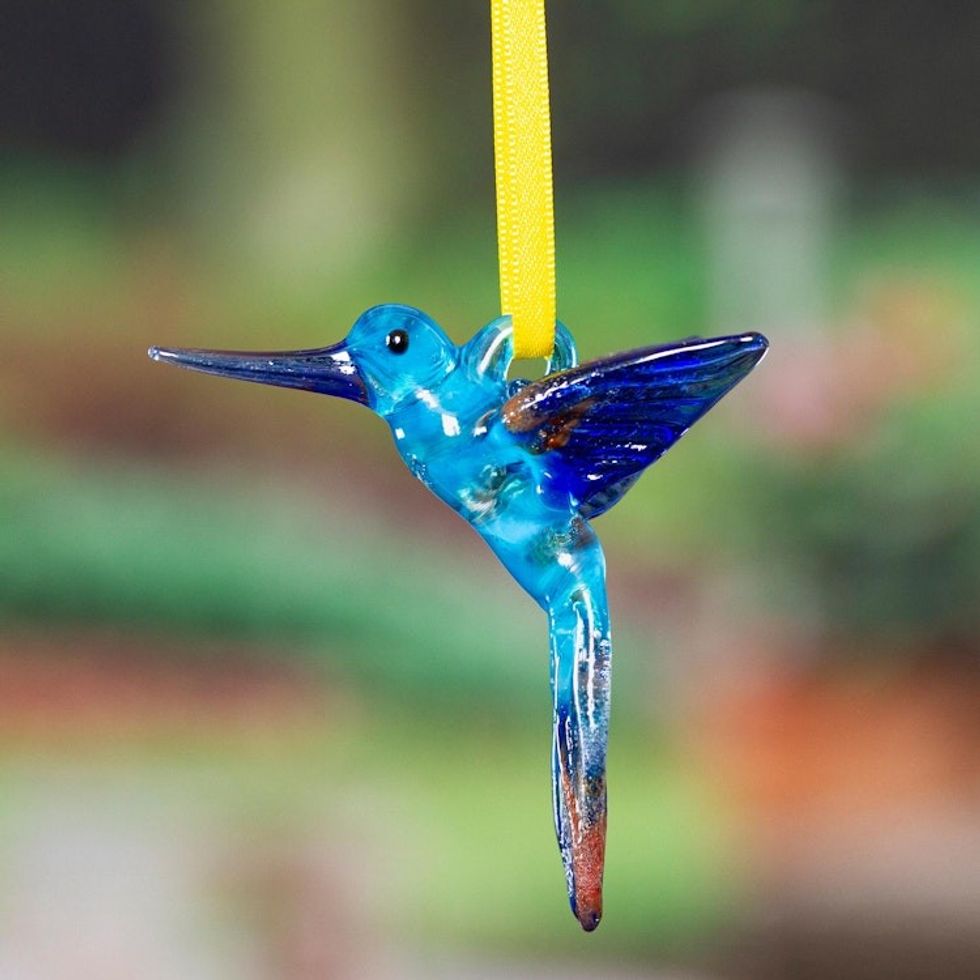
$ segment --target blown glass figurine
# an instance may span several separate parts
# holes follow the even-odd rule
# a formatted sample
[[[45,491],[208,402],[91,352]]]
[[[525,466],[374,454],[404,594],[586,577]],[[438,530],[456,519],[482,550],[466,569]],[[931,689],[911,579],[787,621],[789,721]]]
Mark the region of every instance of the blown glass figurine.
[[[611,650],[603,552],[589,522],[617,503],[643,472],[762,359],[767,339],[754,333],[708,340],[696,339],[619,354],[578,366],[575,345],[567,329],[559,323],[547,376],[535,382],[507,380],[514,345],[509,317],[495,320],[458,348],[429,316],[405,305],[381,305],[362,314],[344,342],[329,347],[284,353],[249,353],[151,347],[150,358],[206,373],[347,398],[367,406],[389,423],[399,454],[415,476],[474,527],[522,587],[549,615],[550,671],[554,713],[552,755],[554,819],[572,911],[588,932],[600,922],[606,827],[606,752],[609,712]]]

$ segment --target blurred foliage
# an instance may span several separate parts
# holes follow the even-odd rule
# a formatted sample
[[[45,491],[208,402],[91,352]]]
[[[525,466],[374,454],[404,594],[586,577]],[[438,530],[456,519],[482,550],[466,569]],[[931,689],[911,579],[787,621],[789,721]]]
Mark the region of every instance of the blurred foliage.
[[[402,527],[397,535],[373,528],[369,514],[336,514],[328,521],[312,503],[287,494],[248,492],[227,482],[207,481],[121,467],[64,466],[32,457],[17,458],[8,450],[0,468],[0,518],[6,530],[0,538],[0,616],[49,624],[141,628],[153,633],[260,641],[280,651],[327,660],[334,674],[371,688],[462,712],[491,698],[519,712],[509,718],[518,723],[529,706],[547,704],[547,669],[544,619],[488,560],[485,573],[474,574],[444,549]],[[621,644],[637,651],[623,667],[624,693],[619,705],[626,713],[637,706],[628,679],[642,671],[651,646],[623,632]]]
[[[975,661],[980,630],[980,448],[964,429],[966,420],[980,417],[980,401],[974,373],[967,385],[896,407],[882,423],[876,438],[855,440],[837,451],[812,457],[770,455],[755,459],[746,499],[763,505],[752,509],[752,518],[743,529],[746,547],[761,562],[758,574],[770,602],[774,602],[788,615],[806,620],[827,639],[822,648],[852,657],[855,648],[883,658],[935,656]]]
[[[199,137],[219,136],[246,169],[276,164],[268,155],[276,134],[300,154],[331,146],[331,166],[359,164],[375,175],[378,195],[393,181],[413,196],[421,187],[405,173],[421,176],[431,204],[486,193],[490,173],[489,27],[486,4],[369,0],[347,6],[298,0],[272,8],[258,3],[173,5],[92,0],[67,7],[56,0],[15,0],[0,7],[0,134],[11,147],[125,156],[178,124],[200,151]],[[698,3],[609,0],[601,4],[559,4],[550,13],[558,171],[561,181],[642,173],[679,163],[678,152],[695,134],[697,110],[711,97],[733,89],[772,86],[817,92],[840,109],[848,141],[867,172],[967,174],[980,163],[980,134],[973,123],[980,109],[980,65],[974,51],[980,15],[970,4],[911,0],[883,15],[880,7],[837,0],[714,0]],[[363,123],[367,116],[387,135],[390,154]],[[414,160],[425,146],[425,165]]]
[[[677,151],[696,136],[696,113],[710,97],[733,89],[771,86],[817,92],[840,109],[845,139],[866,171],[914,174],[968,172],[980,163],[980,135],[972,121],[980,110],[980,65],[974,51],[980,16],[970,5],[912,0],[884,14],[878,5],[832,0],[818,3],[799,0],[714,0],[698,3],[609,0],[603,3],[558,4],[549,12],[558,180],[619,176],[682,163]],[[485,84],[489,64],[459,39],[486,35],[486,9],[478,4],[445,5],[435,0],[413,0],[428,44],[421,66],[449,133],[460,118],[482,118],[487,112]],[[487,149],[484,125],[469,138],[449,145],[450,160],[463,154],[482,179]],[[443,82],[452,77],[451,95]]]
[[[948,644],[969,648],[976,633],[975,584],[980,578],[978,462],[962,426],[977,413],[978,359],[967,346],[950,382],[895,404],[871,431],[859,425],[834,453],[788,453],[741,439],[722,418],[742,396],[735,394],[715,423],[693,433],[600,524],[614,561],[693,574],[707,561],[755,562],[760,603],[871,645],[876,637],[894,653]],[[332,527],[322,520],[323,544],[314,549],[298,526],[280,527],[275,498],[236,506],[241,492],[222,485],[182,490],[182,475],[73,472],[30,456],[6,467],[3,608],[20,616],[89,619],[277,636],[328,645],[339,635],[360,646],[356,672],[429,691],[432,679],[476,691],[482,661],[498,662],[500,690],[540,678],[537,661],[515,654],[541,638],[534,626],[461,660],[457,652],[470,642],[451,611],[424,613],[445,589],[439,568],[420,569],[412,554],[396,567],[386,558],[392,544],[364,527],[338,553],[363,555],[353,584],[345,563],[330,565]],[[462,210],[431,230],[421,248],[415,234],[394,241],[338,286],[291,289],[179,258],[167,274],[191,300],[170,340],[229,346],[302,345],[337,339],[362,306],[376,299],[399,299],[429,308],[460,342],[496,305],[492,227],[477,212]],[[627,186],[570,196],[562,209],[559,267],[563,310],[571,310],[583,357],[699,332],[707,317],[704,244],[684,188],[669,181],[644,188]],[[71,337],[78,303],[86,307],[86,322],[105,320],[104,349],[116,372],[158,371],[140,362],[126,317],[138,316],[143,297],[131,292],[143,255],[127,244],[141,233],[111,215],[104,179],[81,171],[30,171],[7,170],[8,222],[0,246],[6,268],[6,329],[17,331],[25,316],[35,332]],[[963,298],[972,330],[980,304],[976,220],[968,209],[955,213],[941,197],[913,207],[879,192],[850,232],[834,242],[834,307],[844,310],[863,280],[912,268],[938,276]],[[314,400],[260,400],[251,392],[197,386],[204,407],[234,401],[234,412],[261,411],[263,422],[242,414],[233,438],[245,445],[252,425],[261,439],[295,440],[290,428],[323,432],[297,444],[329,461],[339,449],[364,454],[371,468],[391,465],[383,434],[363,422],[332,417]],[[369,603],[379,584],[400,599],[367,623],[356,611]],[[503,615],[474,589],[463,602],[490,625]],[[396,659],[384,652],[405,635],[421,654]],[[722,495],[756,503],[733,511],[717,504]],[[137,523],[108,535],[121,510]]]
[[[401,948],[451,954],[477,950],[494,959],[521,953],[544,962],[623,962],[658,955],[682,956],[722,929],[743,884],[732,851],[732,814],[729,806],[673,745],[614,717],[609,777],[617,795],[607,859],[606,920],[595,936],[585,936],[570,919],[554,841],[548,773],[549,718],[538,711],[535,726],[491,725],[484,714],[418,713],[410,698],[381,698],[353,709],[342,701],[316,722],[289,722],[274,732],[215,731],[210,737],[169,730],[106,745],[81,734],[70,749],[70,776],[61,757],[34,749],[28,765],[21,765],[6,743],[0,749],[0,827],[14,841],[14,820],[54,786],[62,789],[58,801],[80,807],[82,824],[92,821],[92,798],[109,801],[115,822],[127,808],[165,822],[171,835],[189,818],[197,833],[221,832],[210,847],[231,862],[213,897],[236,906],[256,902],[252,914],[280,920],[289,907],[268,884],[257,893],[248,870],[285,852],[305,861],[335,861],[330,896],[349,912],[343,923],[367,914],[388,942],[397,936]],[[301,896],[316,917],[331,914],[316,892]],[[133,773],[138,773],[138,803],[126,794]]]

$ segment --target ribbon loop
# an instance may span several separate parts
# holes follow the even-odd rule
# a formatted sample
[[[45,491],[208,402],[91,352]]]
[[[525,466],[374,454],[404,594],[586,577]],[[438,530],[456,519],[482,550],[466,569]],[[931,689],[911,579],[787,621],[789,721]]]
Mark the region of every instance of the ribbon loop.
[[[545,8],[545,0],[491,0],[494,130],[498,242],[502,313],[513,318],[515,355],[520,358],[550,357],[554,350],[556,322],[555,247],[550,109]]]

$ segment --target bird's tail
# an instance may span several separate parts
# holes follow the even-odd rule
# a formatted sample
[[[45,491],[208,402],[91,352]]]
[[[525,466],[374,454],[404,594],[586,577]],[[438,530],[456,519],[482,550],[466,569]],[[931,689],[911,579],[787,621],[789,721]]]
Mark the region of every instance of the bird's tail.
[[[579,585],[562,601],[549,609],[551,640],[551,676],[554,710],[552,771],[555,826],[564,865],[572,910],[586,932],[597,927],[602,911],[602,890],[606,829],[606,752],[609,711],[611,649],[604,582]]]

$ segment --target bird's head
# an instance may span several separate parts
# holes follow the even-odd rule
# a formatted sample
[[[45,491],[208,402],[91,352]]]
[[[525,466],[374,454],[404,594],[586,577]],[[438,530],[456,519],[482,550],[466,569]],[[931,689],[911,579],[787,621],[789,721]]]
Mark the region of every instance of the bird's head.
[[[458,349],[433,320],[417,309],[396,304],[373,307],[358,318],[344,341],[328,347],[286,352],[247,352],[151,347],[148,354],[153,359],[214,375],[343,397],[371,407],[380,415],[387,416],[419,391],[435,388],[458,364]]]

